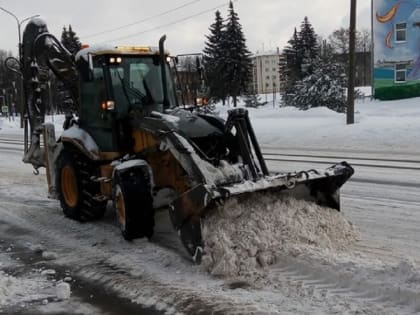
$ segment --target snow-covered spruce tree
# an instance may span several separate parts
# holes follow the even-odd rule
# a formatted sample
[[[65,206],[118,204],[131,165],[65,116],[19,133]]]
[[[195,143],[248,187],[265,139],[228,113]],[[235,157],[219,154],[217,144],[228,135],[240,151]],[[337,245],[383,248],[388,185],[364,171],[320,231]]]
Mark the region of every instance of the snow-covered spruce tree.
[[[315,69],[314,64],[319,55],[319,49],[317,40],[317,36],[308,18],[306,16],[301,24],[300,31],[298,32],[294,29],[294,33],[283,51],[283,55],[285,56],[286,63],[280,70],[284,74],[281,74],[285,82],[283,98],[283,103],[287,106],[294,106],[294,101],[297,90],[296,84],[307,76],[313,73]]]
[[[344,66],[340,63],[334,61],[331,54],[320,57],[316,57],[313,61],[313,73],[307,76],[301,80],[296,82],[293,95],[290,100],[290,104],[304,110],[315,107],[325,106],[332,110],[339,112],[345,112],[347,107],[346,96],[346,89],[347,83]]]
[[[225,100],[226,96],[226,91],[224,82],[222,75],[224,66],[222,63],[222,39],[224,28],[222,16],[219,11],[215,11],[215,22],[209,27],[210,34],[206,36],[207,40],[205,43],[205,47],[203,51],[203,64],[206,81],[209,91],[209,99],[214,101]]]
[[[283,50],[284,62],[279,64],[280,79],[284,82],[284,90],[283,101],[287,104],[289,103],[289,99],[292,95],[294,86],[296,82],[301,78],[301,73],[302,51],[300,48],[300,42],[296,28],[295,28],[292,36],[287,45]]]
[[[319,55],[319,49],[318,45],[317,36],[311,24],[306,16],[302,22],[299,34],[299,46],[302,50],[301,71],[301,79],[314,72],[314,62]]]
[[[234,107],[237,107],[237,97],[247,90],[251,78],[252,68],[251,54],[246,46],[246,42],[238,16],[234,10],[232,1],[229,2],[229,11],[225,26],[225,31],[223,32],[222,45],[222,50],[223,54],[222,58],[223,70],[223,80],[226,87],[227,94],[233,98]]]
[[[71,25],[69,25],[68,30],[64,25],[61,37],[61,42],[67,49],[70,52],[74,55],[79,51],[81,47],[81,43],[78,37],[74,31],[72,29]]]

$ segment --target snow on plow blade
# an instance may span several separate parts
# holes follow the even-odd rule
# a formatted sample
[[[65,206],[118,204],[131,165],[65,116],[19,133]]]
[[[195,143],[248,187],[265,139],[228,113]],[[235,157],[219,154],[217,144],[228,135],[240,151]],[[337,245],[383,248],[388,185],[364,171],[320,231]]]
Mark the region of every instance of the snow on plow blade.
[[[341,162],[326,169],[313,169],[305,171],[290,173],[280,173],[267,175],[256,180],[248,180],[234,184],[217,186],[215,187],[204,184],[196,186],[183,194],[177,199],[172,204],[170,212],[172,223],[179,232],[182,242],[192,257],[195,262],[200,263],[203,252],[203,243],[201,233],[201,219],[218,204],[234,196],[240,197],[252,193],[260,191],[265,191],[275,194],[283,194],[291,196],[296,199],[312,201],[322,206],[333,208],[340,211],[340,204],[339,191],[341,186],[353,175],[354,171],[352,167],[345,162]]]

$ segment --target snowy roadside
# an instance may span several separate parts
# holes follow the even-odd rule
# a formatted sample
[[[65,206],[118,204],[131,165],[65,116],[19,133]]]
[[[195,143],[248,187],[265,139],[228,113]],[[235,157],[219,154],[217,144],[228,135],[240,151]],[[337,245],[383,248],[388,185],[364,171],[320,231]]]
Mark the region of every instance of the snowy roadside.
[[[307,150],[328,149],[332,151],[358,151],[362,150],[384,152],[405,152],[409,153],[420,152],[420,113],[419,98],[385,102],[373,100],[358,101],[355,106],[355,124],[346,126],[346,114],[337,113],[324,107],[315,108],[305,111],[292,107],[285,107],[279,108],[269,104],[257,109],[249,108],[251,120],[262,146],[267,147]],[[226,106],[217,106],[221,117],[226,117],[227,110],[232,109]]]
[[[273,106],[269,98],[268,105],[258,108],[248,108],[252,124],[263,147],[285,148],[314,151],[320,149],[325,150],[349,152],[362,150],[375,152],[404,153],[420,153],[420,113],[419,98],[408,99],[392,101],[358,100],[355,106],[355,124],[346,126],[346,115],[335,112],[324,107],[314,108],[303,112],[293,107],[283,107]],[[22,129],[19,128],[19,120],[12,121],[0,116],[0,134],[22,134]],[[46,121],[55,124],[57,136],[62,132],[62,124],[64,119],[63,115],[47,116]],[[232,107],[217,104],[216,111],[220,116],[225,118]],[[244,103],[239,103],[241,107]]]

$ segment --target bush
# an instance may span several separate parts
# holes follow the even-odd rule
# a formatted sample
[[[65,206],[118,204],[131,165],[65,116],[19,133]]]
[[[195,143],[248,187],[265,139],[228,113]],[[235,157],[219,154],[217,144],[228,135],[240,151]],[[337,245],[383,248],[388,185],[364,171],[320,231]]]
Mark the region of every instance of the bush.
[[[420,83],[417,84],[403,85],[390,86],[386,87],[375,88],[374,95],[374,97],[380,100],[391,100],[408,98],[415,97],[419,97],[420,95]]]

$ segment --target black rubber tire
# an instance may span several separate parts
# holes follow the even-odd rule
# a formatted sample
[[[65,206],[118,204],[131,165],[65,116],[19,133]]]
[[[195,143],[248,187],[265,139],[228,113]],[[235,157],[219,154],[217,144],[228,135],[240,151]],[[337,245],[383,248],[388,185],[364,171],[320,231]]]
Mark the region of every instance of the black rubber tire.
[[[95,199],[100,195],[100,184],[91,180],[91,176],[97,176],[100,170],[86,157],[82,154],[74,151],[63,149],[56,161],[56,186],[59,200],[63,211],[66,217],[83,222],[97,220],[104,216],[106,209],[107,201]],[[73,181],[74,187],[70,189],[74,191],[75,197],[69,196],[69,186],[72,186],[71,181]]]
[[[113,179],[113,202],[114,208],[123,238],[129,241],[136,238],[146,237],[150,239],[153,235],[155,222],[154,218],[153,199],[151,192],[150,176],[148,175],[148,171],[141,167],[135,167],[122,171],[115,171]]]

